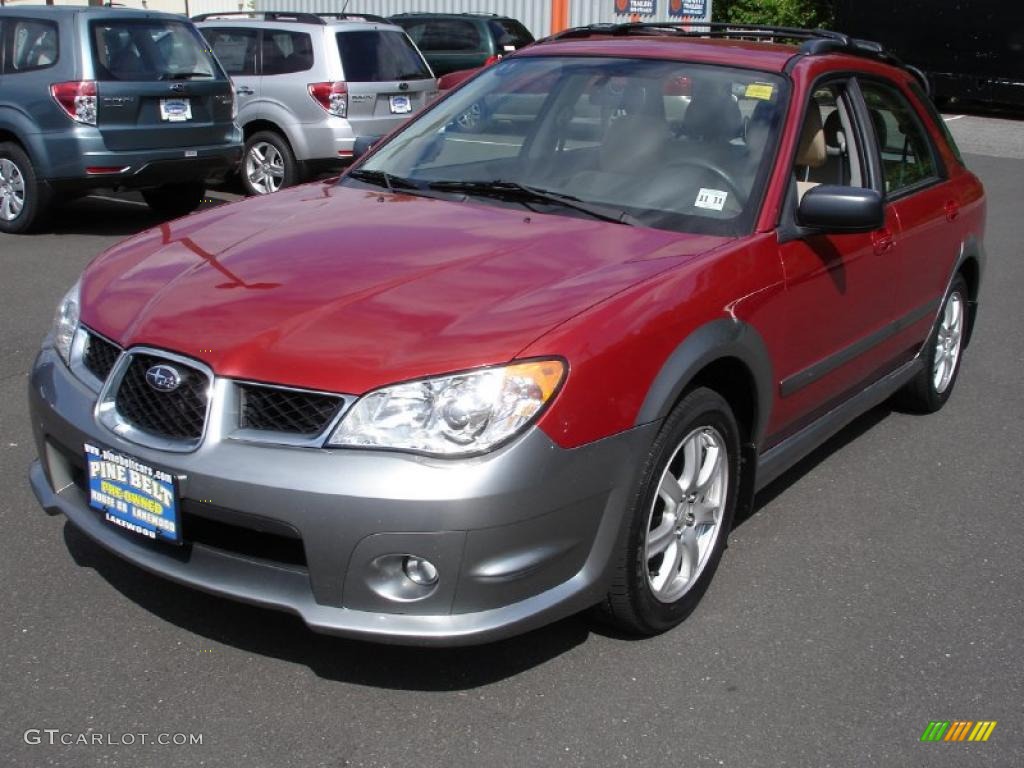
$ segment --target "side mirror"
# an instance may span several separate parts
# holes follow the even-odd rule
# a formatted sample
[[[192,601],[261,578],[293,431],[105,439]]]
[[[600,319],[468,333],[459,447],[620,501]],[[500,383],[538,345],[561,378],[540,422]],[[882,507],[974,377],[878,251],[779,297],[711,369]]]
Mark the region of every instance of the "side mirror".
[[[828,233],[847,233],[868,232],[883,228],[885,219],[882,196],[875,190],[862,188],[830,185],[819,185],[806,192],[799,205],[797,219],[799,225]]]
[[[355,160],[366,154],[381,138],[380,136],[364,136],[357,137],[354,143],[352,157]]]

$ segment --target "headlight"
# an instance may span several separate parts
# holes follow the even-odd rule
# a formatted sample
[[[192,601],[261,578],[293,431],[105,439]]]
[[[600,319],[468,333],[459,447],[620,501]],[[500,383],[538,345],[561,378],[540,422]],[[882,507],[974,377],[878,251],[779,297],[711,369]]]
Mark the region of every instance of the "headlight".
[[[64,361],[68,363],[73,340],[78,327],[80,314],[80,283],[76,282],[63,298],[57,308],[52,331],[54,345],[57,351]]]
[[[328,441],[331,446],[373,447],[422,452],[436,455],[453,456],[484,452],[515,435],[527,426],[556,392],[565,374],[565,366],[559,359],[527,362],[410,382],[380,389],[361,398],[345,416]]]

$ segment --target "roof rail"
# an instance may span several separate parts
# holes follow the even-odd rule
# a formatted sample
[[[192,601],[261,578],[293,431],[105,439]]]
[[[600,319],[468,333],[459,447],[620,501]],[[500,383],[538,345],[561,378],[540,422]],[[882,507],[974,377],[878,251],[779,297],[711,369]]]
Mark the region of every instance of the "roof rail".
[[[318,12],[314,14],[327,19],[341,20],[360,21],[390,24],[388,20],[381,16],[372,14],[333,12]]]
[[[215,19],[226,19],[245,18],[256,21],[284,21],[289,22],[321,25],[326,25],[326,21],[321,16],[312,13],[267,11],[263,12],[253,11],[224,11],[199,14],[190,18],[194,22],[200,22]]]
[[[799,50],[799,54],[807,56],[841,53],[878,60],[907,70],[924,85],[926,92],[930,93],[930,83],[921,71],[915,67],[907,65],[877,42],[854,38],[842,33],[821,28],[811,29],[763,25],[695,21],[687,23],[677,22],[603,23],[571,28],[552,35],[539,42],[584,38],[594,35],[627,36],[632,35],[645,36],[670,35],[683,37],[762,40],[785,40],[802,41]]]

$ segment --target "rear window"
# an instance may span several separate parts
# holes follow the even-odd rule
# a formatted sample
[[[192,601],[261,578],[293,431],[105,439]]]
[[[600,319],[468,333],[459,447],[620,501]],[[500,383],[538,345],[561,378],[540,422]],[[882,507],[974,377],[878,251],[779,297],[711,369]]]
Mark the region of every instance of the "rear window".
[[[276,75],[307,71],[313,67],[314,59],[311,36],[305,33],[276,30],[264,30],[262,46],[262,75]]]
[[[435,20],[409,20],[400,22],[421,51],[427,52],[446,51],[478,51],[484,48],[482,37],[476,24],[470,21],[455,19],[439,19]]]
[[[504,53],[524,47],[535,41],[532,35],[521,23],[513,19],[501,19],[488,22],[490,28],[496,44],[498,53]]]
[[[420,54],[404,32],[383,30],[355,30],[337,33],[337,42],[341,56],[345,79],[350,82],[375,82],[432,78],[432,74]]]
[[[9,74],[46,68],[54,65],[58,58],[58,31],[56,25],[47,21],[8,19],[6,23],[6,44],[0,47],[7,49],[3,69]]]
[[[145,81],[199,78],[211,78],[217,76],[217,68],[202,38],[191,24],[163,19],[118,19],[91,22],[90,27],[97,79],[109,81]]]

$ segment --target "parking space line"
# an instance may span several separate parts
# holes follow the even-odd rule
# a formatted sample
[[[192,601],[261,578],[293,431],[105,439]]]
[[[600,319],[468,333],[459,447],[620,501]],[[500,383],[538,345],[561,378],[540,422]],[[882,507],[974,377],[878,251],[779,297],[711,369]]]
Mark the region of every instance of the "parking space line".
[[[138,201],[128,200],[101,195],[97,195],[88,195],[87,198],[121,203],[149,208],[146,203]]]
[[[947,117],[943,118],[945,122],[949,122],[961,119],[965,117],[965,115],[954,115],[956,116]]]

